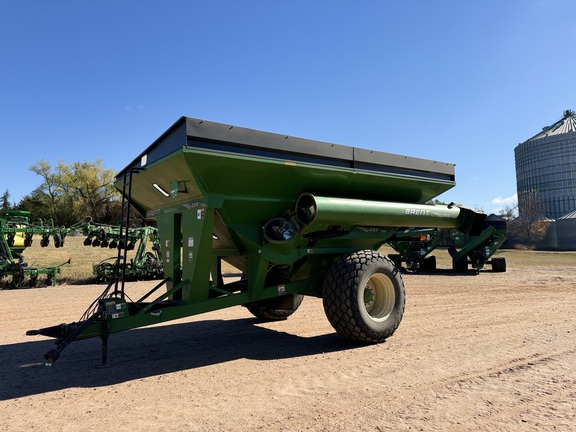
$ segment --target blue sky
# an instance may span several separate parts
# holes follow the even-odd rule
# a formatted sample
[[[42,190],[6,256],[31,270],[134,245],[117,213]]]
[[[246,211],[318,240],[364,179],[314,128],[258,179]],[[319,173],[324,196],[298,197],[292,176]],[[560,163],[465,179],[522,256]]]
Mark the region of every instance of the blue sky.
[[[574,74],[576,59],[574,54],[576,2],[572,0],[396,0],[201,1],[20,1],[0,0],[0,192],[8,190],[14,203],[39,186],[43,180],[28,169],[43,159],[52,164],[101,160],[105,167],[119,172],[182,115],[312,139],[455,163],[457,185],[438,198],[494,213],[516,193],[514,147],[561,118],[564,109],[576,109]]]

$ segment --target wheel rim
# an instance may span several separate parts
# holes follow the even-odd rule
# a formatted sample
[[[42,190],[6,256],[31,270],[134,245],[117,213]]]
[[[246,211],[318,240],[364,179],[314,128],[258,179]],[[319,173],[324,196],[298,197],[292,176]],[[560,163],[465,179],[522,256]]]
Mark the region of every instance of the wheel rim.
[[[372,320],[380,322],[386,320],[390,315],[393,310],[395,302],[395,292],[393,283],[389,278],[382,274],[376,274],[371,276],[363,290],[363,300],[365,310]]]

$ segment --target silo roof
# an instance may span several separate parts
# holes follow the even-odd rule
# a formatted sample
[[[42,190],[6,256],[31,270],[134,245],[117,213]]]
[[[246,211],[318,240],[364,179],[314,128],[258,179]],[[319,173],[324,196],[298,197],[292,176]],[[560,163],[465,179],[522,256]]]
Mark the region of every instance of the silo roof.
[[[557,219],[563,219],[561,220],[568,219],[576,219],[576,210],[573,211],[568,213]]]
[[[565,110],[561,119],[555,123],[550,126],[544,127],[542,131],[528,140],[526,141],[531,141],[555,135],[559,135],[574,132],[576,132],[576,113],[572,110]]]

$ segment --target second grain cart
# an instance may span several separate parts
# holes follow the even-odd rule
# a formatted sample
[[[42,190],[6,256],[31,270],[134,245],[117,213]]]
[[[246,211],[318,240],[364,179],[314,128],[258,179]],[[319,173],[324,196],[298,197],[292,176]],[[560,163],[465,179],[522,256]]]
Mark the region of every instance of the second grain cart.
[[[117,175],[117,186],[126,200],[147,218],[156,220],[164,266],[164,280],[140,299],[131,301],[122,280],[113,282],[78,322],[29,331],[31,335],[41,334],[57,338],[57,346],[45,355],[47,364],[52,364],[72,340],[99,336],[103,341],[103,360],[106,364],[108,334],[242,304],[257,317],[267,320],[284,320],[296,310],[305,296],[321,297],[328,320],[339,334],[359,342],[378,343],[392,335],[400,323],[405,308],[405,290],[400,273],[392,261],[377,251],[400,227],[456,228],[463,232],[474,233],[482,228],[484,215],[454,206],[433,206],[423,204],[455,185],[454,168],[451,164],[286,136],[190,118],[182,117]],[[238,269],[243,277],[229,283],[222,276],[223,261]]]

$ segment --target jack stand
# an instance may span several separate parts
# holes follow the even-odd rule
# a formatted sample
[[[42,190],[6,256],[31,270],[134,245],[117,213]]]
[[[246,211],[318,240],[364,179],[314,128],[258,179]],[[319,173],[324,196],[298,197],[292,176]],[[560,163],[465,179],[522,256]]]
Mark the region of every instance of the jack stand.
[[[97,368],[105,368],[110,367],[110,366],[107,361],[108,353],[108,349],[109,331],[108,327],[107,322],[106,320],[103,320],[103,324],[102,326],[103,330],[101,335],[100,336],[100,337],[102,341],[102,363],[99,367],[98,365]]]

